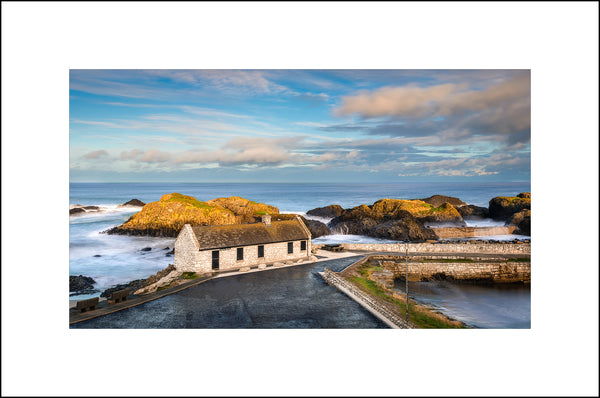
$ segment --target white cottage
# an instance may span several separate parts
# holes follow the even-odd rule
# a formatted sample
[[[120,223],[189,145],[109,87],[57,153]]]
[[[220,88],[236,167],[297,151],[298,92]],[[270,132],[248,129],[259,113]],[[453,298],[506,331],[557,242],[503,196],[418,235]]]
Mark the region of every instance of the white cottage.
[[[188,224],[184,225],[175,242],[175,268],[182,272],[195,272],[199,273],[216,272],[224,270],[236,270],[247,267],[302,260],[308,260],[311,255],[311,233],[298,215],[294,220],[278,221],[271,222],[270,215],[264,215],[260,223],[211,226],[197,226],[193,227]]]

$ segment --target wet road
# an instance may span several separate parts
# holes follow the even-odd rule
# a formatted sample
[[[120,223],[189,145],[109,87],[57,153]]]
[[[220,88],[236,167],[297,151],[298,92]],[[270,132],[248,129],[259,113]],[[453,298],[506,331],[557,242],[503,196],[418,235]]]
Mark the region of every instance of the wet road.
[[[345,295],[325,283],[317,273],[326,267],[334,271],[339,271],[362,257],[356,256],[291,267],[238,275],[214,279],[171,295],[141,305],[72,325],[71,328],[133,328],[137,329],[156,328],[363,328],[387,328],[387,326]]]

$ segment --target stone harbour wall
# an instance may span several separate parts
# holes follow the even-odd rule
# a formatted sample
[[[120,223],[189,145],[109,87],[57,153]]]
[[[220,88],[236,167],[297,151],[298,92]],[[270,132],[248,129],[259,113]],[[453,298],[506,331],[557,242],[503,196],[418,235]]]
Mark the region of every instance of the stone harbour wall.
[[[335,287],[343,292],[374,315],[393,328],[414,328],[411,324],[407,324],[405,320],[401,318],[396,314],[380,304],[370,296],[349,282],[335,274],[334,272],[326,268],[323,272],[319,273],[324,280],[329,284]]]
[[[437,235],[439,239],[461,238],[497,235],[510,235],[516,230],[516,226],[506,226],[504,227],[451,227],[431,228],[433,232]]]
[[[408,281],[437,280],[478,281],[486,281],[496,283],[514,283],[518,282],[527,283],[531,282],[531,266],[530,262],[476,262],[452,263],[432,262],[421,263],[408,261]],[[392,270],[395,277],[404,278],[406,273],[406,263],[401,260],[396,261],[384,260],[379,260],[384,269]]]
[[[531,251],[531,243],[493,243],[469,241],[456,243],[408,243],[408,249],[409,253],[452,253],[495,254],[521,254],[530,255]],[[402,243],[384,244],[374,243],[344,243],[340,245],[346,250],[385,252],[398,252],[405,253],[406,244]],[[324,246],[313,245],[315,248]]]

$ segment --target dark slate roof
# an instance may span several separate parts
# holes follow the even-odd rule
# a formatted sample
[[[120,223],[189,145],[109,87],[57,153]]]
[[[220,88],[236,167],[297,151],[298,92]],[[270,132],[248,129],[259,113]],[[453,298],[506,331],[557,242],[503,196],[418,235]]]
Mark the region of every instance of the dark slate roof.
[[[290,241],[305,240],[310,238],[309,232],[300,225],[301,221],[295,220],[288,220],[286,221],[273,221],[269,227],[263,223],[223,225],[221,226],[194,226],[192,229],[199,242],[200,250],[216,249],[265,244]]]

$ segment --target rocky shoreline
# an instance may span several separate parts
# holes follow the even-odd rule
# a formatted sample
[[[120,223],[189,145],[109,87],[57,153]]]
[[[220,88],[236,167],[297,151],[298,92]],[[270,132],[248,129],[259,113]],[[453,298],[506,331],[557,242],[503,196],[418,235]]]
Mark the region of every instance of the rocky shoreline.
[[[353,208],[345,209],[336,204],[309,210],[303,220],[314,238],[336,233],[362,235],[377,238],[402,241],[407,239],[414,242],[440,239],[435,233],[435,226],[456,227],[465,227],[468,220],[492,219],[498,221],[505,221],[506,226],[516,226],[515,235],[530,235],[531,212],[530,207],[531,193],[525,192],[513,197],[496,197],[491,199],[488,208],[467,204],[458,198],[440,195],[434,195],[427,198],[406,200],[400,199],[381,199],[370,205],[363,204]],[[201,202],[190,196],[173,193],[162,196],[160,201],[144,205],[139,213],[134,214],[124,224],[108,229],[103,233],[135,236],[176,237],[184,224],[189,223],[193,225],[216,225],[246,223],[259,221],[262,214],[271,214],[274,220],[285,220],[296,216],[292,214],[280,214],[278,208],[262,203],[256,203],[240,197],[220,198],[205,202]],[[327,224],[313,218],[331,219]],[[135,199],[123,205],[132,204],[140,205]]]

